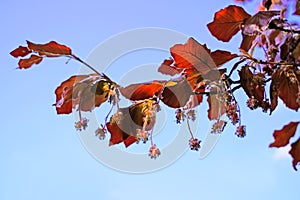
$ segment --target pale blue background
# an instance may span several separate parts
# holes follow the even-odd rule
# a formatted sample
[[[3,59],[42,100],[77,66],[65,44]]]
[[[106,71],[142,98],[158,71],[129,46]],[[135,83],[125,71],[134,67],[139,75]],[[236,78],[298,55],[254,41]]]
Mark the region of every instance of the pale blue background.
[[[211,37],[205,25],[212,20],[214,12],[228,5],[231,1],[143,1],[99,1],[87,0],[80,3],[73,1],[30,1],[0,1],[0,17],[1,35],[0,40],[1,82],[0,86],[1,98],[0,162],[0,200],[28,199],[33,200],[74,199],[187,199],[299,199],[298,190],[300,181],[298,173],[293,170],[290,158],[283,153],[267,148],[272,139],[272,131],[280,128],[291,120],[299,120],[299,113],[288,111],[281,104],[271,117],[258,111],[248,112],[244,105],[246,98],[240,91],[242,102],[243,119],[247,124],[247,136],[244,140],[236,137],[232,126],[227,128],[213,152],[205,160],[199,160],[197,153],[188,152],[173,165],[155,173],[140,175],[121,173],[105,167],[90,156],[80,142],[79,137],[73,128],[74,120],[73,116],[57,116],[51,104],[55,102],[54,89],[64,80],[78,72],[80,65],[74,62],[65,65],[65,59],[48,59],[38,66],[26,71],[15,70],[18,61],[7,54],[20,44],[25,44],[25,40],[42,43],[54,40],[70,46],[78,56],[85,58],[94,47],[112,35],[129,29],[153,26],[173,29],[194,37],[202,43],[207,43],[210,48],[230,49],[237,52],[240,36],[236,36],[230,44],[224,44]],[[254,12],[256,5],[252,4],[245,9],[250,13]],[[167,56],[164,54],[160,57],[153,58],[153,62],[160,62]],[[141,65],[145,58],[136,58]],[[204,137],[204,133],[199,133],[199,138]],[[138,61],[132,60],[133,66]]]

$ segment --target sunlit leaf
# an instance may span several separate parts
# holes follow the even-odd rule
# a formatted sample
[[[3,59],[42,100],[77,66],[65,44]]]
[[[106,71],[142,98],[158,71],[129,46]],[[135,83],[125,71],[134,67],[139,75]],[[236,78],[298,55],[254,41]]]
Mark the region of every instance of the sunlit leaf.
[[[280,15],[280,11],[260,11],[251,17],[246,19],[244,23],[242,25],[242,31],[244,35],[250,35],[248,36],[256,35],[263,31],[267,26],[272,18],[275,16],[276,16]]]
[[[209,23],[207,26],[212,35],[216,37],[218,39],[224,42],[228,42],[240,29],[241,24],[243,23],[245,19],[251,17],[243,8],[238,6],[231,5],[215,13],[214,19],[213,22]]]
[[[16,58],[19,57],[24,57],[30,53],[31,53],[31,49],[30,51],[27,47],[21,46],[20,46],[9,53],[11,54],[11,55]]]
[[[300,122],[290,122],[290,123],[286,125],[280,130],[275,130],[273,134],[275,141],[268,146],[270,147],[283,147],[290,143],[289,142],[290,138],[294,136],[298,125]]]
[[[293,159],[292,163],[295,170],[297,171],[296,165],[297,166],[300,162],[300,137],[296,142],[292,143],[291,146],[292,147],[290,151],[289,152]]]
[[[109,96],[116,86],[115,83],[106,80],[102,80],[99,75],[95,74],[89,75],[81,75],[73,76],[67,80],[62,83],[55,91],[56,97],[56,101],[55,105],[58,114],[67,114],[71,113],[73,108],[77,106],[79,111],[92,111],[95,107],[99,107],[103,102],[107,101]]]
[[[30,58],[26,59],[20,59],[18,63],[19,67],[19,69],[25,69],[29,68],[34,64],[39,64],[42,60],[43,58],[39,56],[35,55],[31,55]]]
[[[58,44],[58,43],[54,41],[50,41],[49,43],[43,44],[36,44],[29,41],[27,41],[27,44],[29,49],[38,53],[42,56],[43,55],[49,57],[56,57],[60,56],[71,55],[72,53],[70,48],[64,45]]]
[[[274,76],[273,80],[274,82],[272,85],[271,90],[274,86],[278,91],[278,95],[280,99],[282,99],[286,106],[291,109],[296,111],[298,110],[300,106],[298,102],[297,101],[297,96],[299,92],[299,87],[298,83],[300,82],[300,71],[296,68],[292,67],[288,67],[284,69],[278,69],[273,76]]]
[[[211,94],[209,95],[207,100],[209,104],[208,115],[208,117],[210,120],[219,119],[226,111],[225,103],[221,101],[221,98],[219,98],[216,87],[211,89]]]
[[[139,130],[150,131],[154,126],[156,118],[157,102],[153,100],[145,99],[147,100],[140,101],[128,107],[124,108],[120,108],[117,113],[112,116],[110,120],[111,121],[106,124],[111,136],[109,145],[113,145],[118,144],[124,142],[125,146],[127,147],[136,141],[137,141],[137,131]]]
[[[293,14],[296,15],[300,15],[300,1],[299,0],[295,0],[295,10]]]
[[[159,71],[160,73],[173,76],[182,72],[184,69],[177,68],[174,64],[174,60],[172,59],[166,59],[160,66],[158,69],[158,73]]]
[[[264,91],[265,93],[264,86],[264,78],[263,74],[254,74],[250,71],[249,66],[245,65],[247,66],[243,66],[239,73],[241,84],[242,87],[249,98],[253,97],[252,96],[260,103],[264,100]]]

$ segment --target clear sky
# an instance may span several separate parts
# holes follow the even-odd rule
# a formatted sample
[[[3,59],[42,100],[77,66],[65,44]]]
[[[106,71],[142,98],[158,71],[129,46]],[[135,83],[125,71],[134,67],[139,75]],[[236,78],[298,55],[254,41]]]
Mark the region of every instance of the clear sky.
[[[288,149],[278,150],[268,148],[269,143],[273,141],[272,132],[292,120],[299,120],[299,113],[287,111],[282,102],[271,117],[258,111],[249,112],[243,103],[246,99],[242,92],[237,93],[242,99],[243,121],[247,124],[247,135],[243,140],[234,136],[234,129],[231,125],[226,129],[212,153],[204,159],[200,161],[198,153],[188,151],[180,159],[170,166],[152,173],[135,175],[116,171],[105,166],[93,158],[81,144],[79,134],[74,128],[74,116],[57,116],[54,107],[50,106],[55,102],[54,90],[62,81],[77,73],[81,65],[72,61],[66,65],[66,59],[48,59],[38,66],[26,71],[15,70],[18,61],[9,55],[10,51],[27,40],[39,43],[43,43],[53,40],[70,46],[76,54],[85,59],[97,45],[113,35],[135,28],[158,27],[172,29],[193,37],[202,43],[207,43],[211,49],[229,49],[237,53],[240,36],[235,36],[230,45],[222,43],[211,36],[205,25],[211,21],[215,12],[233,2],[231,1],[198,1],[194,0],[186,1],[146,1],[142,0],[126,1],[104,1],[88,0],[79,2],[73,1],[29,1],[0,1],[0,17],[1,35],[0,40],[1,80],[0,89],[1,93],[2,127],[0,133],[0,200],[31,199],[29,200],[78,199],[145,199],[274,199],[299,199],[298,190],[300,181],[298,172],[293,171],[291,159],[287,154]],[[124,66],[130,70],[138,64],[143,64],[145,57],[133,59],[121,59],[112,67]],[[159,63],[170,55],[154,56],[146,62]],[[200,128],[198,135],[202,140],[208,128],[205,123]],[[245,9],[250,13],[254,13],[256,5],[250,4]],[[111,69],[109,76],[116,76]],[[208,114],[203,109],[202,116]],[[165,131],[173,132],[172,128]]]

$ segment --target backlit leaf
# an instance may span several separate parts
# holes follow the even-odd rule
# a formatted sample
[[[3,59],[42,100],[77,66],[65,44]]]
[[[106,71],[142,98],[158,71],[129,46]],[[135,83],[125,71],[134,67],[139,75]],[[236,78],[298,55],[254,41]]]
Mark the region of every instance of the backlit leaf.
[[[241,49],[246,52],[248,52],[248,51],[252,46],[252,42],[255,40],[256,36],[257,35],[250,36],[243,34],[242,37],[243,38],[241,43],[240,48]]]
[[[290,143],[289,142],[290,138],[294,136],[298,125],[300,122],[290,122],[290,123],[286,125],[280,130],[275,130],[273,134],[275,141],[268,146],[270,147],[283,147]]]
[[[211,71],[212,70],[217,68],[215,63],[214,61],[209,54],[205,45],[202,45],[198,43],[195,39],[191,38],[189,38],[186,44],[178,44],[174,45],[171,49],[171,54],[174,59],[176,67],[183,69],[195,71],[195,70],[204,75]]]
[[[248,65],[242,67],[241,71],[239,71],[240,81],[241,81],[241,85],[248,97],[250,98],[253,96],[260,104],[264,99],[264,78],[263,74],[253,74],[250,70]]]
[[[71,49],[68,47],[64,45],[58,44],[58,43],[54,41],[50,41],[49,43],[43,44],[36,44],[29,41],[27,41],[27,44],[29,49],[38,53],[42,56],[43,55],[49,57],[56,57],[61,56],[72,55]]]
[[[174,61],[173,59],[166,59],[160,66],[158,69],[158,73],[159,71],[160,73],[173,76],[182,72],[184,69],[177,68],[177,67],[173,65]]]
[[[298,111],[298,110],[300,106],[298,102],[297,101],[297,96],[299,92],[299,87],[298,83],[300,82],[300,71],[296,68],[292,67],[288,67],[283,70],[279,68],[277,73],[278,73],[280,85],[279,83],[278,88],[278,95],[283,101],[287,107],[293,110]]]
[[[250,35],[248,36],[256,35],[263,31],[266,28],[270,21],[274,16],[278,16],[280,15],[280,11],[260,11],[251,17],[246,19],[244,23],[242,25],[242,31],[244,35]]]
[[[208,115],[209,120],[216,120],[220,118],[226,111],[225,102],[222,102],[218,96],[216,88],[212,88],[211,93],[208,97],[209,98],[207,100],[209,104]]]
[[[71,113],[73,109],[77,106],[79,111],[92,111],[95,107],[99,107],[103,102],[107,101],[109,97],[114,91],[116,84],[110,81],[101,79],[99,75],[95,74],[89,75],[81,75],[73,76],[67,80],[62,83],[55,91],[56,97],[56,101],[55,105],[58,114],[67,114]]]
[[[29,68],[34,64],[39,64],[42,60],[43,58],[39,56],[35,55],[31,55],[30,58],[26,59],[20,59],[18,63],[19,67],[19,69],[25,69]]]
[[[231,5],[215,13],[214,19],[213,22],[209,23],[207,26],[212,35],[216,37],[218,39],[224,42],[228,42],[240,29],[241,24],[243,23],[245,19],[251,17],[243,8],[238,6]]]
[[[300,137],[296,142],[292,143],[291,146],[292,147],[290,151],[289,152],[293,159],[292,163],[295,170],[297,171],[297,168],[296,167],[298,163],[299,165],[300,161]]]
[[[157,102],[153,100],[146,99],[142,101],[137,102],[130,106],[125,108],[120,108],[116,114],[111,117],[110,121],[106,124],[111,136],[109,145],[113,145],[118,144],[124,142],[125,146],[127,147],[136,141],[137,131],[139,130],[150,131],[154,126],[156,118]],[[146,118],[148,120],[145,122]]]
[[[295,10],[293,14],[296,15],[300,15],[300,1],[299,0],[295,0]]]
[[[124,88],[120,88],[120,91],[122,95],[128,99],[135,101],[137,100],[141,100],[145,99],[152,98],[159,95],[165,83],[165,81],[152,81],[154,82],[142,83],[132,84]]]
[[[16,58],[19,57],[24,57],[30,53],[31,53],[31,49],[30,51],[27,47],[21,46],[20,46],[9,53],[11,54],[11,55]]]
[[[147,83],[132,84],[124,88],[120,88],[120,91],[123,96],[133,101],[142,100],[155,97],[159,98],[168,106],[174,108],[178,108],[184,106],[187,102],[193,93],[190,84],[186,80],[181,78],[181,79],[170,81],[155,81]]]

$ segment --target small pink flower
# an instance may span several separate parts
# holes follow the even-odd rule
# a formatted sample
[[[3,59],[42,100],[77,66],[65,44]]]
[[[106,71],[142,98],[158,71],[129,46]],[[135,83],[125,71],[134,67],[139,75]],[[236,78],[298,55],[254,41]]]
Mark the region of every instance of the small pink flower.
[[[161,153],[159,149],[157,148],[155,144],[153,145],[152,145],[149,151],[149,155],[151,159],[156,159]]]
[[[196,138],[191,138],[189,141],[189,145],[191,150],[193,150],[198,151],[200,148],[200,143],[201,141]]]

